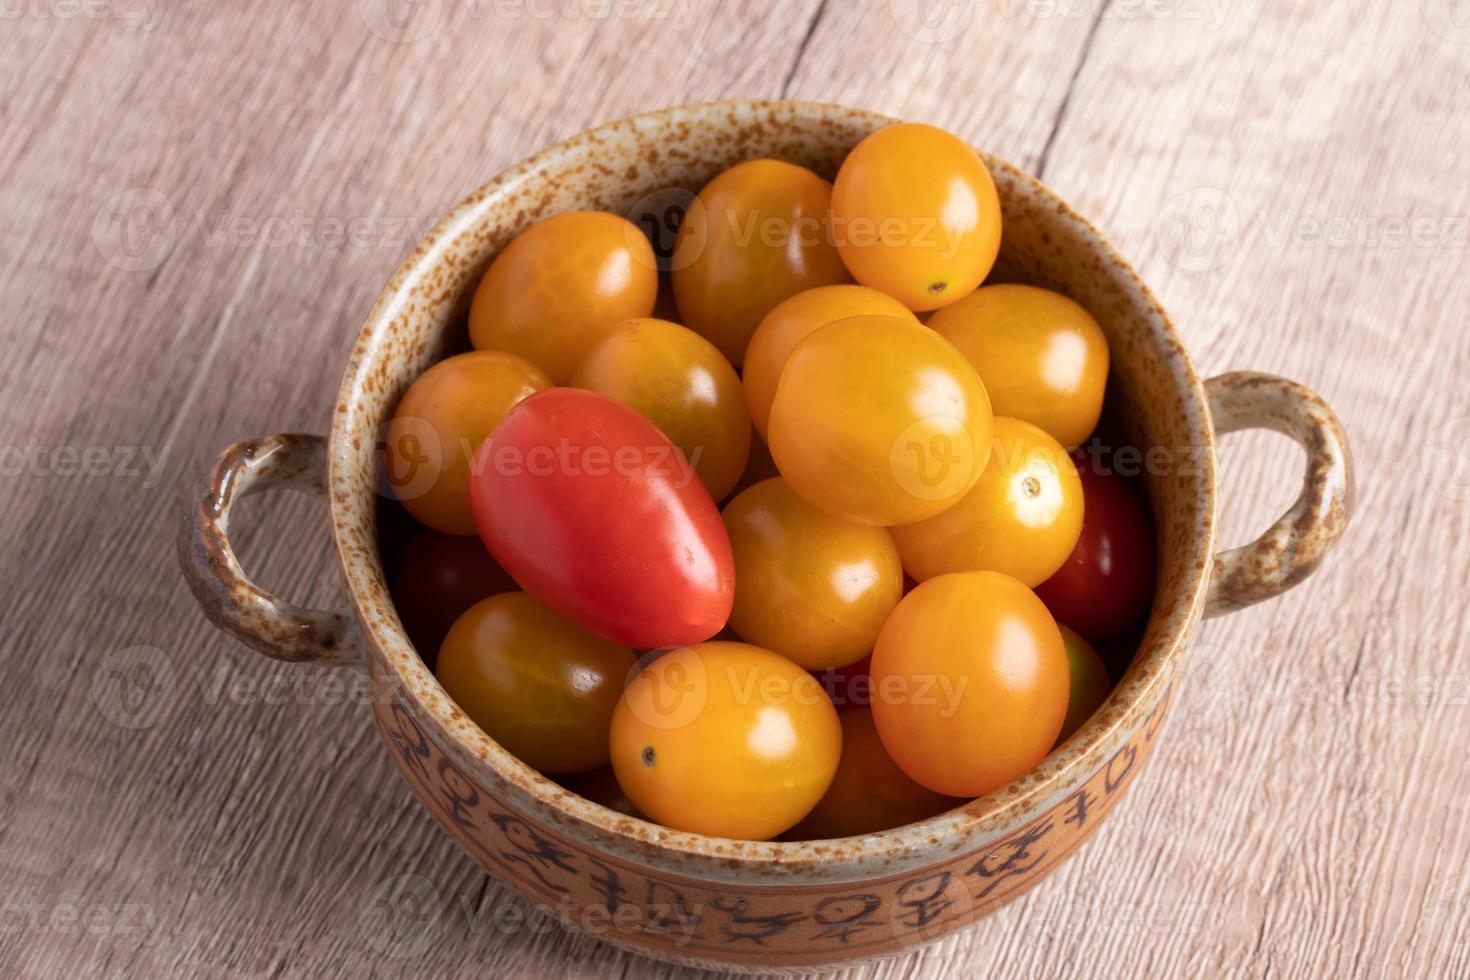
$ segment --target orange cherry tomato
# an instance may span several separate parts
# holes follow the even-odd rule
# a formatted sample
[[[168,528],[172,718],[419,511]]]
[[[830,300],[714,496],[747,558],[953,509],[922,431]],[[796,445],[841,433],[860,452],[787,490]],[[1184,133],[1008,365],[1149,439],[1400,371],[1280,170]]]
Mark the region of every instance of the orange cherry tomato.
[[[933,791],[953,796],[976,797],[996,790],[1036,766],[1054,746],[1068,708],[1069,676],[1067,657],[1060,631],[1040,600],[1017,580],[995,572],[962,572],[936,577],[920,584],[901,601],[879,636],[872,662],[873,715],[883,743],[903,772]]]
[[[1045,581],[1064,564],[1077,542],[1083,524],[1083,488],[1073,462],[1058,442],[1034,425],[1014,418],[994,417],[992,447],[987,468],[971,490],[953,507],[924,521],[891,529],[907,572],[919,582],[950,571],[989,570],[1013,576],[1031,589]]]
[[[928,818],[963,804],[964,800],[936,793],[915,782],[900,769],[882,745],[870,709],[858,708],[840,712],[843,741],[841,758],[832,784],[813,810],[798,824],[781,836],[788,840],[811,840],[841,838],[883,831]]]
[[[519,588],[493,558],[478,536],[455,536],[424,529],[408,540],[396,558],[390,582],[394,605],[407,634],[422,657],[431,664],[444,638],[456,620],[476,602],[497,594]]]
[[[781,473],[802,497],[835,515],[870,525],[900,525],[929,518],[958,502],[981,477],[991,448],[991,411],[985,390],[974,370],[954,346],[914,320],[872,315],[846,318],[821,328],[795,345],[782,372],[770,418],[770,449]]]
[[[505,352],[475,351],[453,356],[434,364],[411,385],[398,404],[385,439],[385,470],[392,491],[414,518],[436,530],[455,535],[470,535],[476,532],[467,497],[467,483],[472,455],[510,409],[528,396],[551,385],[550,377],[530,362]]]
[[[913,314],[895,299],[869,287],[843,284],[808,289],[779,303],[761,320],[746,350],[742,376],[750,416],[762,438],[766,437],[770,411],[783,367],[796,344],[819,328],[837,320],[859,315],[885,315],[914,320]]]
[[[651,246],[638,227],[620,216],[598,211],[573,211],[551,216],[532,225],[511,241],[490,265],[475,294],[469,316],[471,341],[477,349],[507,351],[524,357],[542,368],[557,384],[564,385],[587,350],[619,323],[630,318],[651,315],[658,291],[658,266]]]
[[[576,773],[608,764],[608,728],[625,681],[637,664],[632,651],[573,625],[524,592],[507,592],[481,601],[464,613],[451,629],[439,653],[436,674],[448,694],[473,722],[528,765],[547,773]]]
[[[1069,667],[1070,687],[1068,709],[1056,744],[1062,743],[1078,730],[1097,710],[1107,698],[1112,688],[1108,669],[1095,648],[1069,626],[1058,624],[1064,643]]]
[[[707,642],[670,651],[657,658],[630,682],[614,713],[611,730],[611,760],[619,782],[637,809],[654,821],[675,829],[735,839],[766,840],[793,826],[814,807],[832,781],[842,749],[842,734],[836,711],[814,677],[779,654],[743,643]]]
[[[639,318],[623,322],[589,351],[572,376],[572,385],[600,392],[646,416],[685,454],[715,500],[723,499],[736,484],[746,464],[752,434],[739,376],[715,346],[686,327],[661,319]]]
[[[1006,284],[984,287],[931,315],[928,325],[957,346],[981,375],[996,414],[1018,418],[1039,426],[1069,450],[1083,443],[1095,428],[1101,413],[1109,367],[1109,349],[1101,327],[1086,309],[1059,293],[1026,285]]]
[[[832,226],[843,260],[857,281],[893,296],[914,311],[932,310],[959,300],[980,285],[995,262],[1001,238],[1001,214],[997,190],[985,164],[970,146],[944,130],[922,124],[902,123],[882,128],[862,140],[846,157],[837,175],[832,196]]]
[[[902,595],[902,570],[898,552],[887,529],[836,518],[800,498],[783,479],[773,477],[745,490],[725,507],[723,516],[734,554],[737,589],[729,623],[742,638],[783,655],[808,670],[844,667],[868,655],[881,627]]]
[[[680,228],[672,259],[672,283],[682,322],[714,343],[738,368],[757,324],[778,302],[811,287],[851,281],[828,231],[831,184],[801,166],[763,158],[732,166],[708,183],[690,206]]]

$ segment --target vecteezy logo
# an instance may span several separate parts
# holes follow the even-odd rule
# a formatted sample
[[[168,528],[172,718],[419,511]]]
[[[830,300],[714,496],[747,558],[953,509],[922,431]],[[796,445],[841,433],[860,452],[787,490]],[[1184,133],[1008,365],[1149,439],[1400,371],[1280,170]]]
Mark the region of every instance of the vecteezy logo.
[[[1453,43],[1462,44],[1470,43],[1470,0],[1421,0],[1421,12],[1428,27],[1437,35]]]
[[[975,445],[961,419],[945,416],[933,416],[916,421],[904,430],[890,448],[890,467],[896,481],[903,490],[920,500],[937,501],[955,496],[970,484],[976,460]]]
[[[1221,732],[1233,732],[1239,728],[1248,690],[1235,666],[1239,659],[1228,656],[1228,652],[1218,644],[1207,642],[1195,642],[1190,652],[1186,669],[1189,673],[1180,698],[1180,709],[1176,713],[1180,730],[1203,737],[1212,737]]]
[[[1159,249],[1166,261],[1187,272],[1206,272],[1220,268],[1233,258],[1239,246],[1240,226],[1239,213],[1234,201],[1224,190],[1211,187],[1201,187],[1175,195],[1164,206],[1159,215],[1156,232]]]
[[[888,0],[889,14],[901,32],[920,43],[943,43],[956,39],[964,33],[973,19],[975,0]]]
[[[1470,501],[1470,416],[1460,416],[1450,419],[1438,426],[1424,445],[1424,470],[1428,486],[1435,492],[1449,499],[1461,502]]]
[[[415,957],[423,954],[438,935],[442,910],[439,898],[431,882],[422,876],[407,874],[388,879],[369,892],[360,908],[359,917],[368,946],[383,956],[396,959]]]
[[[646,667],[634,666],[626,686],[625,698],[632,713],[641,723],[655,729],[667,731],[687,726],[699,717],[707,702],[710,680],[704,660],[684,647],[663,654]]]
[[[153,188],[130,188],[111,197],[95,215],[92,230],[92,240],[104,260],[114,267],[127,272],[151,271],[163,263],[171,253],[176,241],[177,221],[173,204],[165,194]]]
[[[99,670],[93,677],[91,696],[99,711],[116,726],[131,730],[139,730],[152,727],[172,712],[177,686],[173,665],[163,650],[148,646],[135,646],[114,652],[103,660]]]
[[[357,0],[356,4],[359,16],[366,27],[376,36],[392,43],[410,43],[427,37],[439,27],[444,15],[445,0]]]
[[[389,423],[381,427],[375,447],[380,458],[378,488],[379,494],[401,500],[416,499],[433,490],[450,459],[446,454],[463,452],[466,456],[465,464],[468,469],[470,446],[443,446],[438,431],[427,419],[405,415],[396,417]]]
[[[650,243],[660,271],[670,272],[690,266],[699,256],[705,246],[707,235],[690,236],[680,240],[679,230],[691,211],[698,211],[693,227],[707,228],[702,203],[693,190],[680,187],[665,187],[644,196],[629,209],[626,218]]]

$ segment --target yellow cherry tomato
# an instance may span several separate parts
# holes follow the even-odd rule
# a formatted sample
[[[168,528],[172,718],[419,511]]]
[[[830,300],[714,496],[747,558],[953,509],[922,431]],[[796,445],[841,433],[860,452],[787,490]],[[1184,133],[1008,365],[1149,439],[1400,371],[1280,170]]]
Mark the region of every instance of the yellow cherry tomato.
[[[837,174],[832,197],[832,226],[843,260],[858,282],[885,292],[915,311],[932,310],[957,301],[980,285],[995,262],[1001,238],[1001,215],[998,194],[987,167],[971,147],[944,130],[921,124],[902,123],[888,126],[866,137],[847,156]]]
[[[1039,426],[1068,449],[1081,445],[1094,429],[1101,413],[1109,367],[1109,349],[1101,327],[1086,309],[1059,293],[1026,285],[1006,284],[984,287],[933,314],[927,324],[958,347],[980,374],[997,414],[1019,418]]]
[[[822,326],[840,319],[860,315],[885,315],[914,320],[913,314],[898,301],[879,291],[862,286],[842,284],[806,290],[779,303],[761,320],[746,350],[742,378],[751,419],[762,438],[766,437],[769,416],[782,369],[791,351],[798,342]]]
[[[856,523],[832,516],[799,497],[782,478],[771,478],[746,489],[725,507],[723,514],[734,554],[737,586],[730,624],[742,638],[783,655],[809,671],[845,667],[869,654],[882,626],[903,593],[903,575],[898,552],[887,529]]]
[[[641,318],[624,321],[589,351],[572,376],[572,385],[601,392],[642,414],[656,425],[688,458],[715,500],[723,499],[737,483],[745,466],[751,439],[751,425],[746,412],[740,380],[733,368],[713,344],[682,326],[662,319]]]
[[[814,809],[799,823],[782,836],[788,840],[832,839],[879,832],[922,820],[963,804],[965,800],[939,794],[927,789],[907,776],[892,759],[879,738],[871,710],[856,708],[839,712],[843,736],[842,755],[832,784]]]
[[[923,520],[952,506],[972,488],[985,468],[991,446],[991,409],[980,377],[953,345],[912,319],[872,315],[846,318],[819,329],[795,345],[782,372],[769,422],[770,448],[781,473],[802,497],[835,515],[866,524],[897,525]]]
[[[1056,744],[1062,743],[1078,730],[1097,710],[1107,698],[1112,688],[1109,672],[1104,662],[1093,646],[1079,634],[1066,625],[1058,624],[1065,646],[1069,669],[1070,685],[1068,709]]]
[[[448,694],[474,723],[528,765],[547,773],[577,773],[608,764],[608,730],[625,681],[637,664],[632,651],[573,625],[524,592],[506,592],[479,602],[464,613],[446,636],[437,660],[436,675]]]
[[[1068,707],[1069,677],[1067,658],[1060,631],[1040,599],[1013,578],[993,572],[965,572],[939,576],[921,584],[903,598],[881,633],[871,662],[872,710],[881,741],[904,772],[928,789],[951,796],[976,797],[992,792],[1036,766],[1054,746]]]
[[[508,350],[540,366],[558,384],[565,385],[586,351],[619,323],[630,318],[648,316],[654,308],[658,289],[658,269],[652,247],[639,229],[626,219],[606,212],[574,211],[548,217],[524,230],[494,259],[475,293],[469,316],[471,341],[478,350]]]
[[[1080,536],[1084,510],[1082,485],[1075,466],[1061,445],[1039,428],[1021,420],[995,416],[992,428],[992,446],[988,465],[972,489],[951,508],[926,520],[892,529],[907,573],[919,582],[949,572],[980,570],[1002,572],[1033,588],[1050,578],[1068,559]]]
[[[389,425],[385,441],[385,475],[394,494],[413,517],[432,528],[449,534],[471,535],[476,532],[467,497],[467,482],[472,455],[509,409],[534,392],[551,386],[551,379],[537,367],[522,358],[504,352],[476,351],[450,357],[430,367],[405,392]]]
[[[680,228],[673,255],[672,285],[683,323],[713,342],[737,368],[742,362],[749,340],[758,323],[777,303],[807,288],[851,280],[831,238],[828,222],[832,185],[807,169],[780,160],[752,160],[727,169],[705,186],[691,205]]]
[[[813,676],[779,654],[743,643],[707,642],[670,651],[657,658],[630,682],[614,713],[611,730],[611,761],[619,782],[636,808],[653,820],[674,829],[736,839],[766,840],[791,827],[815,806],[832,781],[842,749],[842,736],[836,710]]]

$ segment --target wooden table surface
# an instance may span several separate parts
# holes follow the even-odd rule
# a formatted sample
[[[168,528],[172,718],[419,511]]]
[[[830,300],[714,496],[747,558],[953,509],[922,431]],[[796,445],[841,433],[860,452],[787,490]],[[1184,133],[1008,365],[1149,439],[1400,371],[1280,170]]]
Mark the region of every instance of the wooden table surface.
[[[0,6],[0,303],[4,341],[0,494],[3,675],[0,722],[0,976],[672,976],[681,972],[567,934],[533,915],[442,833],[396,773],[363,707],[315,672],[265,662],[212,630],[181,584],[172,549],[183,487],[225,443],[276,431],[325,431],[346,353],[377,292],[420,234],[468,190],[534,150],[597,123],[665,104],[729,97],[791,97],[844,103],[943,125],[1040,176],[1108,233],[1163,299],[1203,373],[1256,368],[1304,381],[1334,404],[1355,444],[1360,495],[1353,529],[1315,578],[1284,598],[1204,625],[1168,735],[1118,813],[1069,863],[1024,897],[943,943],[851,976],[1263,974],[1389,976],[1470,975],[1470,665],[1465,596],[1470,554],[1470,174],[1470,11],[1458,0],[928,0],[698,4],[695,0],[255,0],[26,0]],[[281,593],[320,605],[341,602],[321,502],[287,495],[251,499],[236,525],[247,567]],[[1300,455],[1284,438],[1253,432],[1223,447],[1225,545],[1245,542],[1289,504],[1299,484]],[[382,898],[412,875],[426,900],[385,936]]]

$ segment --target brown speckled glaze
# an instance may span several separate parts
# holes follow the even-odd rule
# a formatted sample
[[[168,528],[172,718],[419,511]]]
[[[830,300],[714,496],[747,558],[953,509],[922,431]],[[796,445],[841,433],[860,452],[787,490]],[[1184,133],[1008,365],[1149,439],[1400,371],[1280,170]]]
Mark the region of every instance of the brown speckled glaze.
[[[237,445],[221,458],[188,515],[180,550],[186,576],[213,621],[271,656],[341,662],[360,657],[372,677],[375,717],[398,765],[430,811],[485,866],[575,927],[652,956],[697,965],[764,971],[837,964],[900,952],[963,926],[1034,883],[1092,831],[1137,773],[1155,740],[1195,626],[1203,614],[1226,611],[1279,593],[1305,576],[1346,527],[1352,475],[1341,428],[1317,396],[1291,383],[1259,375],[1228,375],[1202,385],[1159,303],[1097,231],[1041,185],[1002,161],[990,159],[1004,211],[1004,243],[997,276],[1056,288],[1088,307],[1104,327],[1113,353],[1107,415],[1132,446],[1189,450],[1145,476],[1158,536],[1159,588],[1137,656],[1105,704],[1068,742],[1018,781],[950,813],[888,832],[822,843],[742,842],[676,832],[593,804],[536,773],[503,750],[456,709],[407,638],[385,588],[376,530],[377,434],[408,384],[453,342],[477,279],[499,248],[535,219],[574,207],[634,214],[652,195],[691,191],[734,162],[767,155],[800,162],[829,177],[858,139],[891,120],[868,112],[804,102],[725,102],[674,108],[609,124],[552,147],[485,184],[447,216],[394,275],[363,328],[345,373],[333,417],[326,488],[340,565],[360,634],[338,613],[313,613],[285,605],[247,582],[229,554],[226,520],[235,494],[274,485],[320,489],[320,446],[295,435]],[[1302,441],[1309,454],[1306,486],[1294,509],[1253,545],[1215,556],[1216,489],[1212,409],[1221,431],[1264,424]],[[261,467],[261,446],[278,454],[279,463]]]

